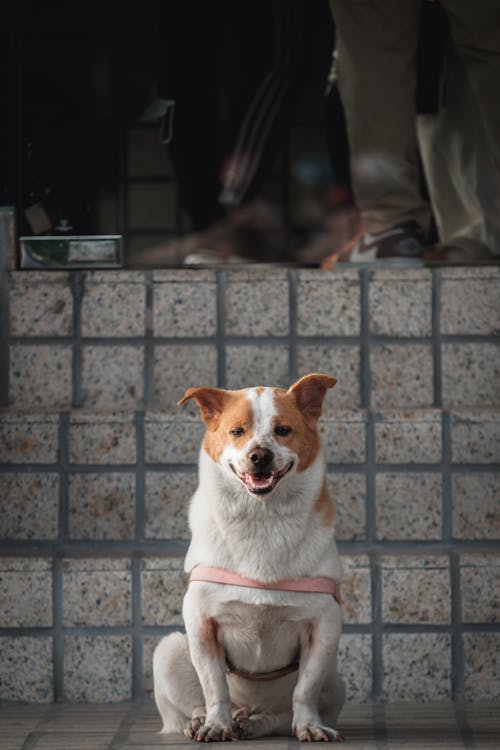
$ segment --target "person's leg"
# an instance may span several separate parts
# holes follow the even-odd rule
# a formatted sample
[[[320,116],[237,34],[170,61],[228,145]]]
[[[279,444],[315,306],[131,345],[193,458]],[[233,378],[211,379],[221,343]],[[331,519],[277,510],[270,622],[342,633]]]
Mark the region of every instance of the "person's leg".
[[[420,18],[420,0],[381,0],[377,2],[362,0],[329,0],[336,28],[338,56],[338,84],[345,112],[350,149],[353,191],[362,215],[364,230],[369,233],[377,233],[399,224],[413,221],[426,233],[429,223],[429,209],[420,192],[419,168],[417,154],[415,97],[416,83],[416,55]]]
[[[426,179],[441,246],[449,246],[466,251],[468,247],[475,248],[476,255],[487,255],[486,248],[500,252],[500,229],[498,203],[499,187],[498,174],[492,161],[481,118],[477,116],[477,105],[462,62],[455,51],[451,48],[445,72],[444,89],[444,99],[436,114],[419,115],[417,119],[418,135]]]
[[[301,90],[301,53],[304,41],[303,15],[306,3],[294,0],[253,0],[249,3],[235,4],[231,32],[240,49],[234,51],[234,58],[239,57],[240,85],[230,105],[229,117],[232,129],[222,176],[223,185],[219,200],[225,206],[239,206],[259,196],[263,182],[268,176],[276,155],[283,143],[283,137],[289,130],[294,101]]]
[[[478,108],[483,124],[492,158],[500,170],[500,5],[498,0],[440,0],[449,18],[451,33],[457,52],[464,64],[471,88],[475,95]]]

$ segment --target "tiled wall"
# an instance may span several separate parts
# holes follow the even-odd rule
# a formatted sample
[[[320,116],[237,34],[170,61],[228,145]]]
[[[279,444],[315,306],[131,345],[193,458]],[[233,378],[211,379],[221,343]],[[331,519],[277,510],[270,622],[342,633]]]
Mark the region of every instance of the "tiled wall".
[[[288,386],[298,376],[312,370],[331,372],[339,383],[328,395],[321,427],[338,515],[337,534],[344,565],[344,629],[340,657],[350,700],[487,700],[499,697],[500,610],[500,440],[499,268],[460,269],[380,271],[337,268],[334,272],[288,269],[82,273],[11,273],[9,313],[3,331],[0,377],[9,406],[3,411],[0,428],[0,700],[116,701],[142,697],[151,691],[151,652],[160,635],[181,625],[182,559],[187,542],[186,503],[196,484],[196,458],[203,429],[194,406],[174,407],[188,385],[213,384],[229,387],[264,384]]]

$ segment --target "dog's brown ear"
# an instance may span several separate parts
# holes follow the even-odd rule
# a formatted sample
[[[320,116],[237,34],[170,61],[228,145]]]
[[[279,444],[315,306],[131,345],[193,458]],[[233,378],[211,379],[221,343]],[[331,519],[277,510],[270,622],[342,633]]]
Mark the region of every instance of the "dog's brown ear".
[[[191,387],[186,392],[181,400],[176,404],[179,406],[191,399],[195,400],[200,408],[201,416],[209,429],[216,429],[228,395],[227,391],[221,389],[206,387]]]
[[[328,388],[333,388],[337,381],[333,377],[323,374],[313,373],[304,376],[291,386],[288,392],[294,395],[298,407],[307,420],[314,422],[321,416],[323,399]]]

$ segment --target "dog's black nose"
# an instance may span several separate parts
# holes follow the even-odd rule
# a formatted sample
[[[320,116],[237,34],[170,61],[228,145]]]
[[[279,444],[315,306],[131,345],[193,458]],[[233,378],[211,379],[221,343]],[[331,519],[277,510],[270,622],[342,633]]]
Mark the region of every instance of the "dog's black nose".
[[[266,468],[272,461],[275,455],[269,449],[260,447],[256,447],[248,454],[249,461],[257,467],[262,468]]]

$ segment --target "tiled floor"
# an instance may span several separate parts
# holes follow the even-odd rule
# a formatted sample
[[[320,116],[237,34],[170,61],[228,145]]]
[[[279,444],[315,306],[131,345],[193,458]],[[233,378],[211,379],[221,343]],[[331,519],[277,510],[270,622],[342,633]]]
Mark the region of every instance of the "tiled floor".
[[[164,745],[171,750],[193,744],[181,737],[165,737],[158,734],[160,723],[154,706],[137,704],[93,705],[54,705],[48,706],[12,704],[0,706],[0,750],[157,750]],[[496,704],[478,704],[462,706],[447,704],[393,704],[385,706],[347,705],[342,713],[339,729],[345,734],[345,750],[414,750],[424,748],[435,750],[498,750],[500,746],[500,706]],[[298,747],[298,743],[290,738],[278,737],[237,743],[239,750],[255,746],[260,750],[272,745],[272,750],[286,750]]]

